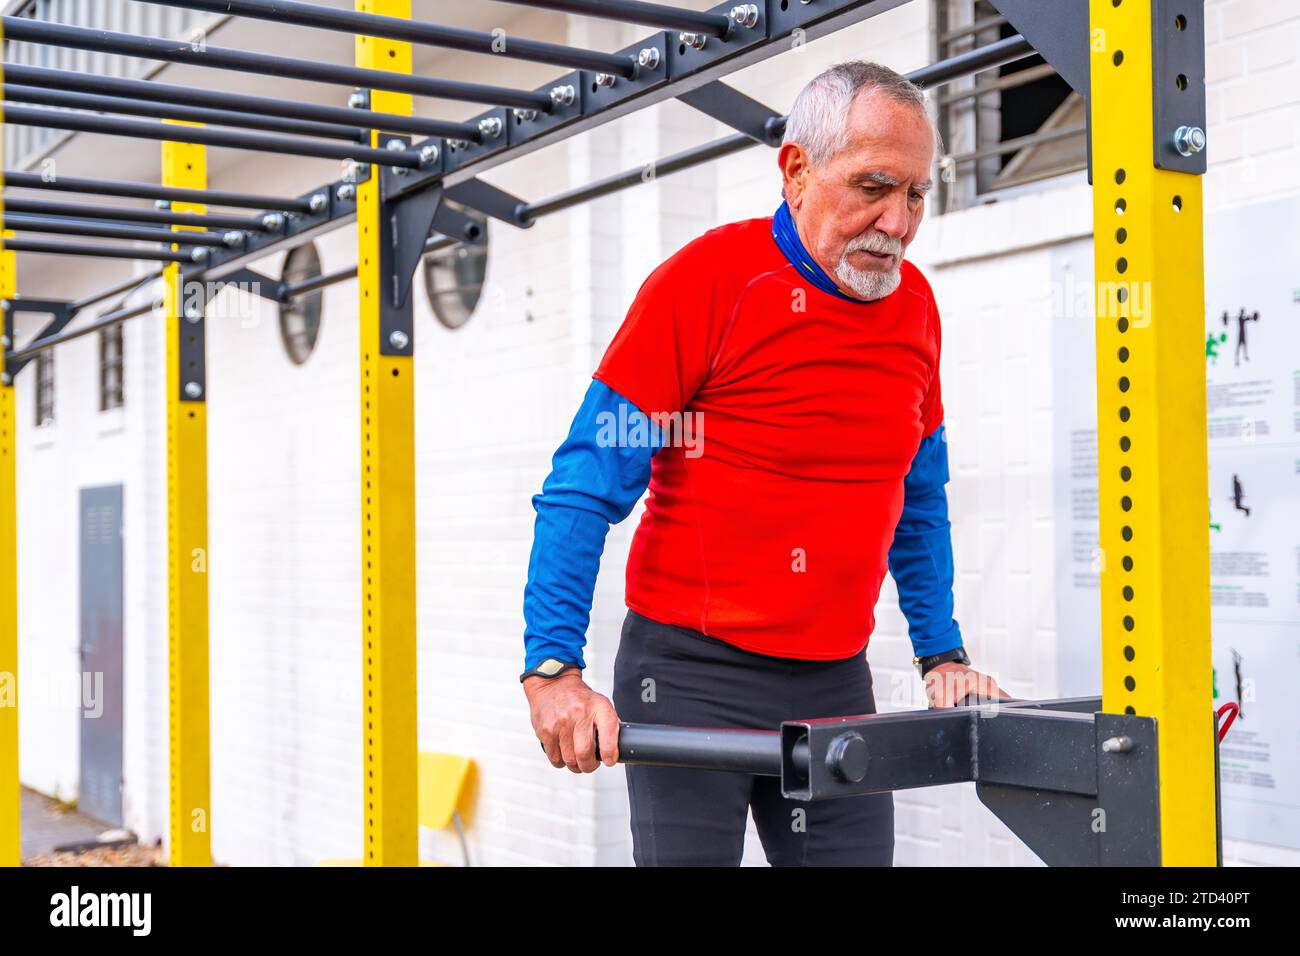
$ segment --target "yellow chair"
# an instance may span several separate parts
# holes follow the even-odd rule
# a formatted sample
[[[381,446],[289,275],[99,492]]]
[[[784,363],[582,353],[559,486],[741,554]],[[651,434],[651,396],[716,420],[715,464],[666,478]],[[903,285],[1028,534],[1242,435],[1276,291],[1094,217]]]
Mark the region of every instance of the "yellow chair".
[[[465,867],[470,865],[469,855],[465,832],[465,816],[473,796],[474,761],[470,758],[454,754],[427,752],[419,752],[418,757],[417,817],[419,826],[437,830],[453,826],[461,846]],[[337,858],[319,861],[318,866],[362,866],[362,860]],[[419,865],[432,867],[449,865],[443,862],[421,860]]]

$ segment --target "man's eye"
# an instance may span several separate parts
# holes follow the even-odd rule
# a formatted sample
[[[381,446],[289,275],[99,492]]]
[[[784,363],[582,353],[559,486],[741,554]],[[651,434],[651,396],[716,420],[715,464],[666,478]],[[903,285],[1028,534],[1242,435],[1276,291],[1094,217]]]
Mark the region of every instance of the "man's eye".
[[[918,201],[924,199],[924,194],[917,192],[912,192],[910,195],[910,199]]]

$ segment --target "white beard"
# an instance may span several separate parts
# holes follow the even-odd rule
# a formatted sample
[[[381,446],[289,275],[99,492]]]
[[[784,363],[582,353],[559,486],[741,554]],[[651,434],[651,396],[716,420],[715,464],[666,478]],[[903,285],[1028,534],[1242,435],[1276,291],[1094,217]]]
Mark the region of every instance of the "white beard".
[[[899,240],[874,230],[870,230],[866,235],[857,237],[848,243],[836,268],[836,277],[859,298],[870,301],[885,297],[895,291],[901,283],[901,265],[903,245]],[[848,259],[849,253],[860,250],[895,255],[895,266],[887,272],[856,269]]]
[[[896,266],[887,272],[863,270],[853,267],[848,261],[847,254],[841,258],[836,270],[836,278],[859,298],[868,301],[883,298],[896,290],[901,282],[901,266]]]

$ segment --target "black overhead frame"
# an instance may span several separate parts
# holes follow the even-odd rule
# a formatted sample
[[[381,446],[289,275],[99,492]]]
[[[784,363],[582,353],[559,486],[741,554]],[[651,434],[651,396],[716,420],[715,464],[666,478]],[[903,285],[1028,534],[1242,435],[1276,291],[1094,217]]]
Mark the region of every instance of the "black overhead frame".
[[[720,76],[779,53],[793,36],[810,40],[899,5],[906,0],[814,0],[808,3],[727,4],[702,13],[642,2],[527,4],[662,28],[639,43],[610,54],[517,40],[494,52],[489,34],[280,0],[166,0],[165,5],[210,10],[522,59],[579,67],[534,90],[516,90],[338,66],[94,30],[13,17],[2,20],[7,39],[359,86],[345,107],[322,106],[214,90],[16,65],[5,70],[6,121],[71,130],[350,160],[344,178],[296,197],[280,198],[168,188],[151,184],[43,177],[24,171],[5,172],[7,186],[176,202],[200,202],[264,210],[251,218],[211,211],[201,214],[7,197],[8,212],[25,214],[11,224],[23,230],[76,236],[159,239],[163,236],[112,222],[197,227],[211,231],[175,233],[175,246],[128,246],[14,238],[6,244],[15,251],[180,262],[185,280],[227,285],[257,258],[353,221],[356,185],[377,170],[382,182],[381,221],[395,238],[384,282],[386,313],[403,314],[420,255],[450,241],[482,241],[479,224],[440,201],[443,197],[523,229],[541,217],[646,180],[641,168],[531,203],[477,178],[478,172],[673,96],[737,129],[736,133],[655,162],[655,175],[667,175],[755,145],[779,145],[785,117],[719,81]],[[493,104],[492,108],[463,123],[369,112],[368,85]],[[1028,40],[1016,36],[915,71],[917,83],[935,85],[1034,54]],[[294,287],[264,278],[252,290],[280,302],[356,275],[348,268]],[[384,322],[380,347],[384,353],[410,354],[414,332],[406,321]],[[45,330],[20,353],[24,358],[76,335]],[[201,129],[127,117],[134,115],[208,122]],[[369,146],[369,129],[385,130],[381,149]],[[83,306],[69,302],[70,318]]]

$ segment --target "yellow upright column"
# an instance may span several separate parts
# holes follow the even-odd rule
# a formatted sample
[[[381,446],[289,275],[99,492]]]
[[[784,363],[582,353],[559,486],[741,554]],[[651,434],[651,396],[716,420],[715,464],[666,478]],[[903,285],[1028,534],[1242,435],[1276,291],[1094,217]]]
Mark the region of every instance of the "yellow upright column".
[[[186,307],[204,309],[204,297],[188,295],[182,287],[179,263],[165,268],[166,388],[169,610],[169,683],[170,863],[174,866],[206,866],[211,864],[210,813],[209,657],[208,640],[206,404],[204,390],[185,392],[188,382],[181,377],[181,336],[202,335],[185,316]],[[162,185],[194,189],[206,189],[206,152],[202,146],[165,141],[162,146]],[[172,204],[177,211],[204,212],[203,204]]]
[[[20,798],[18,744],[17,533],[16,439],[15,394],[14,383],[0,381],[0,866],[18,866],[20,861]],[[0,299],[9,300],[15,293],[15,254],[4,249],[0,254]],[[9,347],[0,343],[0,370]],[[9,325],[6,320],[0,327],[9,332]],[[0,224],[3,218],[3,210],[0,206]]]
[[[1103,705],[1106,712],[1148,715],[1158,719],[1161,851],[1164,865],[1215,865],[1216,836],[1209,602],[1209,565],[1201,177],[1157,168],[1153,165],[1152,12],[1150,2],[1091,0],[1091,97],[1096,280],[1099,288],[1097,331],[1099,508],[1103,569],[1101,575]]]
[[[17,497],[16,474],[17,433],[14,384],[0,378],[0,866],[17,866],[20,862],[20,795],[18,749],[17,528]],[[6,250],[0,250],[0,299],[10,300],[16,292],[15,254]],[[3,109],[0,105],[0,235],[9,236],[3,229]],[[0,333],[11,334],[9,315],[0,316]],[[4,360],[12,345],[0,342],[0,373],[4,368]],[[3,79],[3,67],[0,63],[0,83]],[[3,30],[0,26],[0,46],[3,40]]]
[[[380,299],[392,285],[381,282],[379,243],[379,168],[357,190],[358,269],[360,306],[362,579],[363,606],[362,633],[363,699],[364,859],[366,865],[415,865],[417,861],[417,751],[414,438],[412,357],[380,354]],[[356,37],[356,65],[407,73],[411,72],[411,49],[409,43],[360,36]],[[410,18],[410,0],[356,0],[357,11]],[[410,113],[411,96],[376,90],[371,93],[371,109],[389,113]],[[378,133],[372,135],[372,145],[379,145]]]

